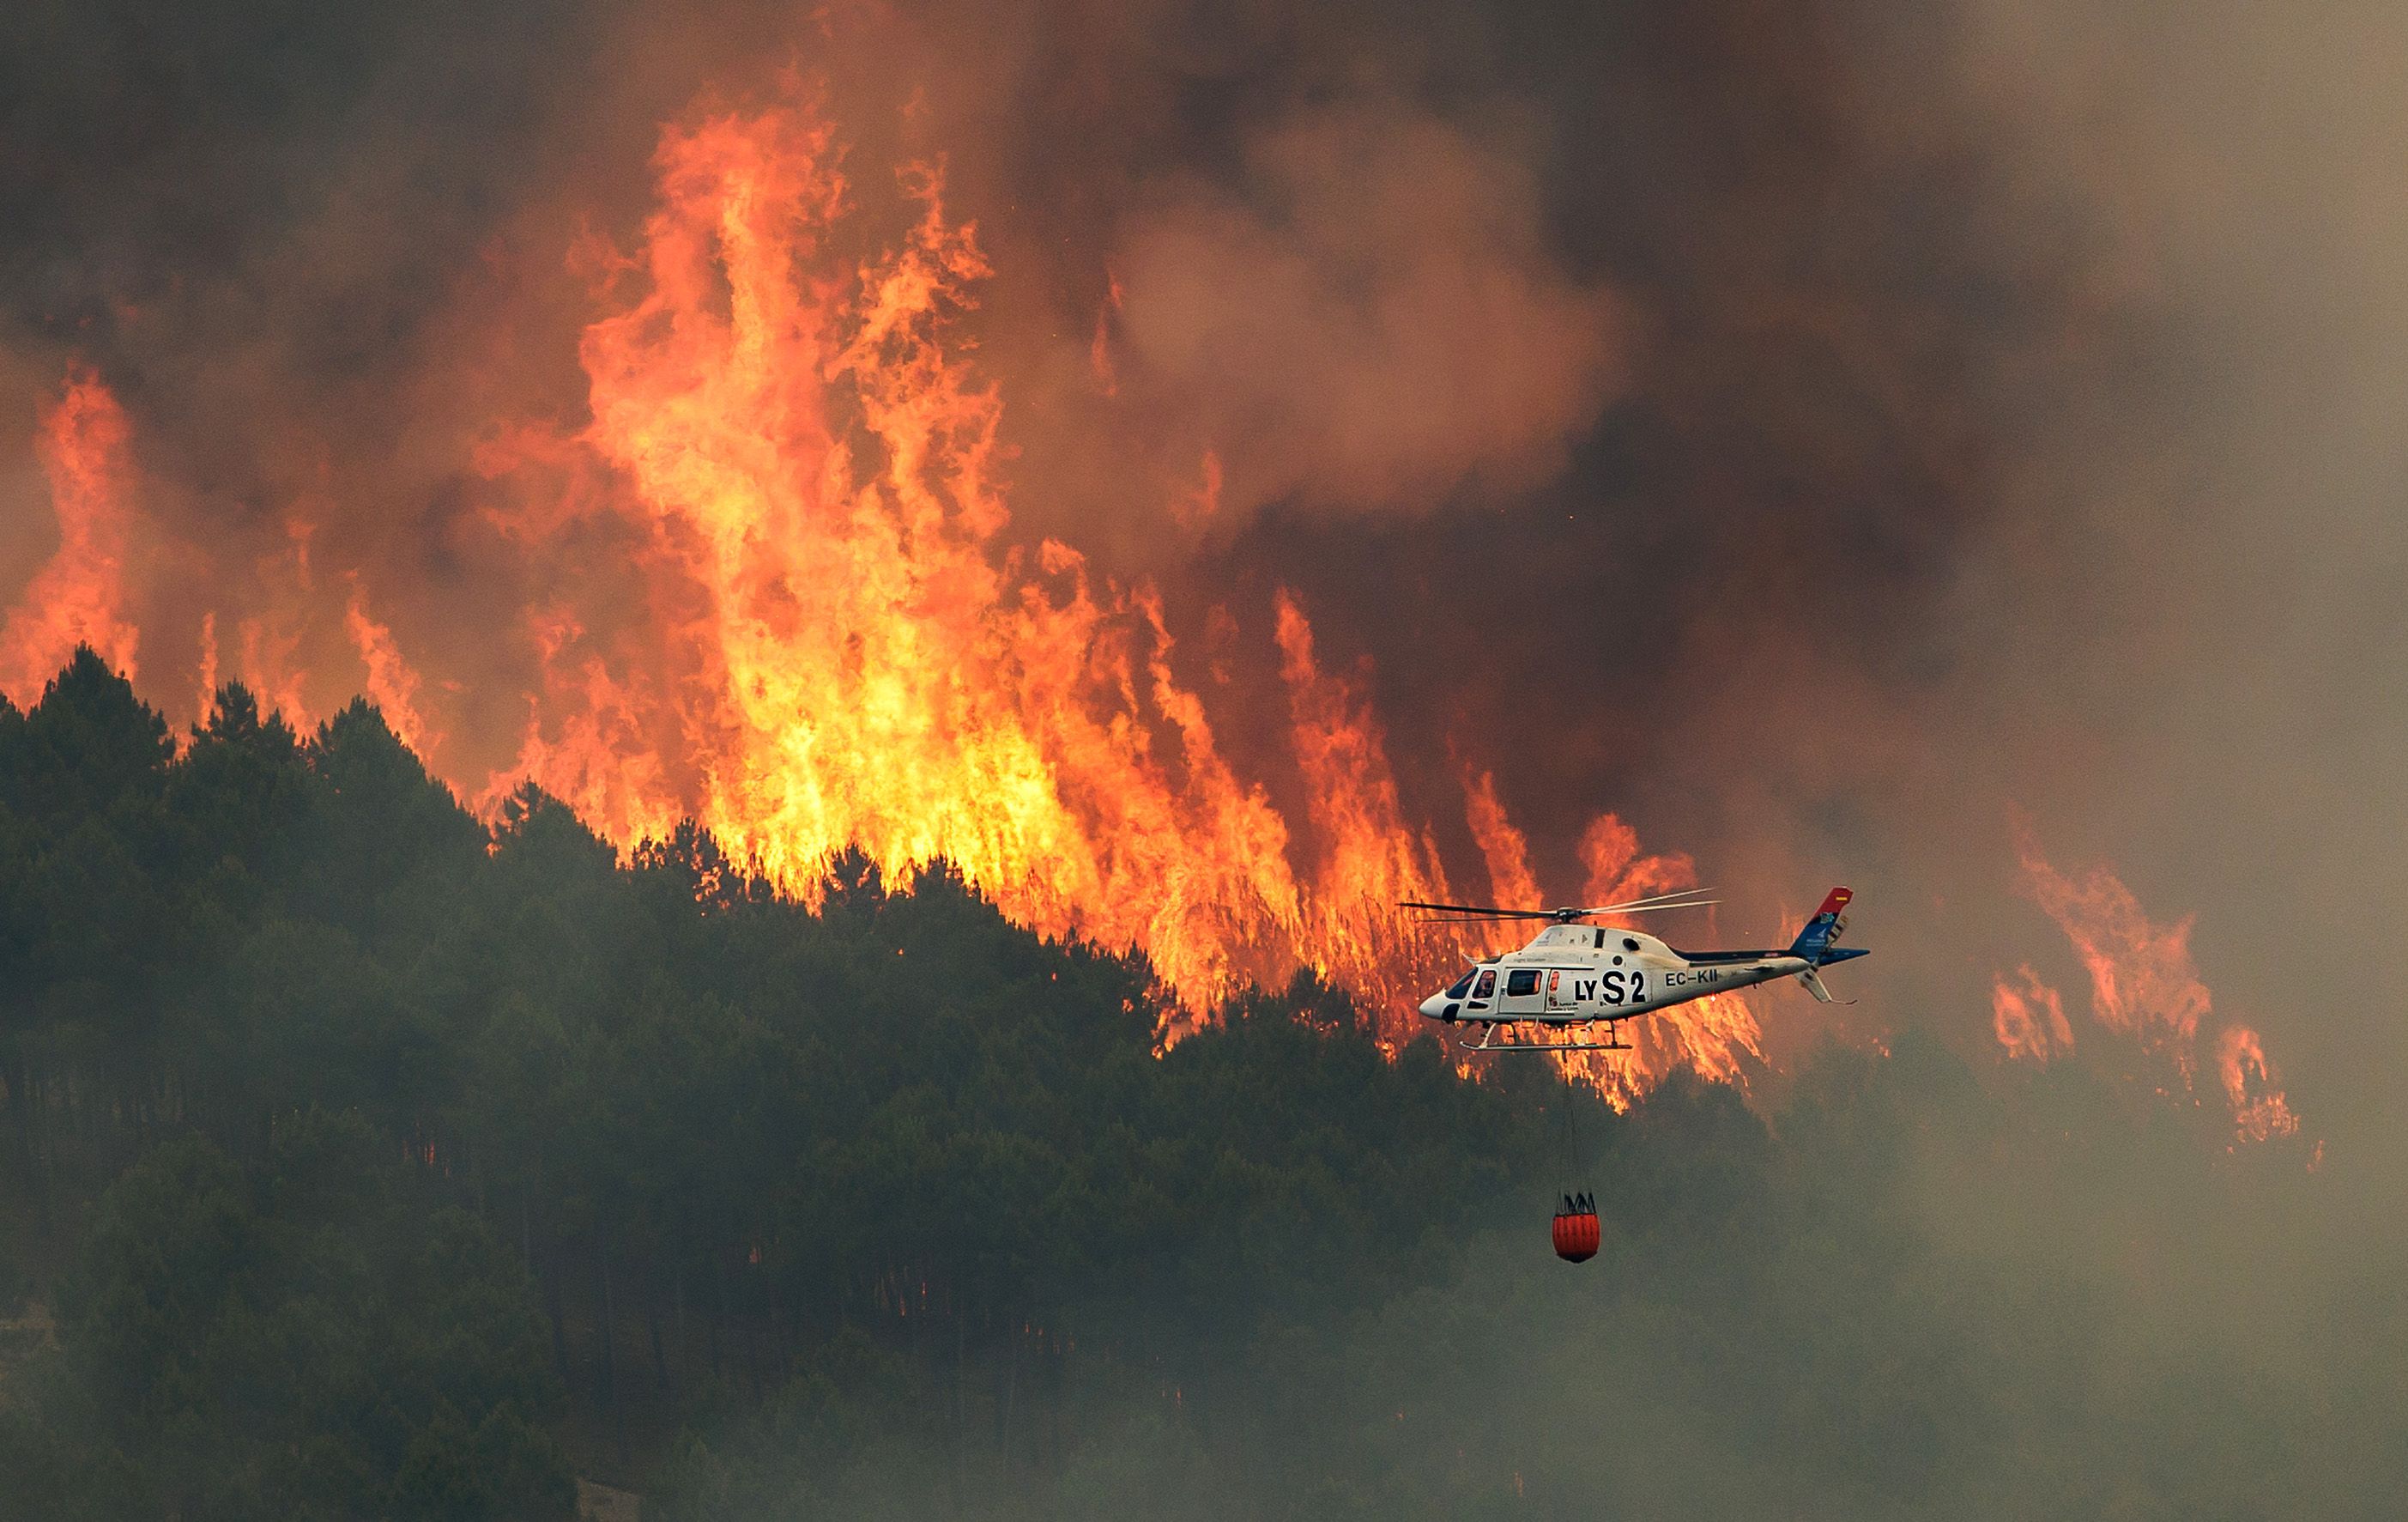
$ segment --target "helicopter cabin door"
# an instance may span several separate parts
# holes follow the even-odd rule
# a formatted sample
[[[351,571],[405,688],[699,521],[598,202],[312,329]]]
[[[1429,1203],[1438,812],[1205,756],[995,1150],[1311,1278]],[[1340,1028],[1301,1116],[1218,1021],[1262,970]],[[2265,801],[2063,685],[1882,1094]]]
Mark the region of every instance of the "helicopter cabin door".
[[[1506,970],[1497,1007],[1498,1016],[1505,1019],[1534,1018],[1542,1012],[1545,998],[1544,983],[1549,974],[1546,969],[1532,968],[1511,968]]]

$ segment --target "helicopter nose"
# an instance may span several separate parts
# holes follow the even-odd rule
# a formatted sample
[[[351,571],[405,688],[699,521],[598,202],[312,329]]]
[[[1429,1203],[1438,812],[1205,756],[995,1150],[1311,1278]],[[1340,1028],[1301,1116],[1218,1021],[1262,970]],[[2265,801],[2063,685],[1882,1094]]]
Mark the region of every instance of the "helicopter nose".
[[[1424,1018],[1439,1019],[1441,1007],[1444,1001],[1443,993],[1426,998],[1419,1006],[1419,1012]]]

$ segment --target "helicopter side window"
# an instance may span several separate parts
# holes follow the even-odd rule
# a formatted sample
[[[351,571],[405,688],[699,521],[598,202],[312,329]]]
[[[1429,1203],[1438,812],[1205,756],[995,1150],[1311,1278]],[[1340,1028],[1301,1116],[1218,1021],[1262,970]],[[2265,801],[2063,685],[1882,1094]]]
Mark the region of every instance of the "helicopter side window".
[[[1536,992],[1539,975],[1538,969],[1522,969],[1510,971],[1508,978],[1506,991],[1508,997],[1526,997]]]
[[[1465,972],[1455,983],[1449,986],[1442,997],[1447,999],[1455,1000],[1463,998],[1474,981],[1477,969],[1471,969]]]
[[[1470,996],[1476,1000],[1488,998],[1494,991],[1495,984],[1495,971],[1490,969],[1480,969],[1477,984]]]

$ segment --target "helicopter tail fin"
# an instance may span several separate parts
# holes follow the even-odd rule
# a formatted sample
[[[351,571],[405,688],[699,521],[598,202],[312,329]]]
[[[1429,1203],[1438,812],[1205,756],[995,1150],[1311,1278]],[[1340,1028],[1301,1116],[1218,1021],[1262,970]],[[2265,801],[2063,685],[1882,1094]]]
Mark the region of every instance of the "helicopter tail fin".
[[[1802,958],[1814,968],[1841,958],[1833,955],[1833,947],[1845,926],[1844,910],[1854,896],[1846,886],[1833,888],[1789,948],[1788,955]]]

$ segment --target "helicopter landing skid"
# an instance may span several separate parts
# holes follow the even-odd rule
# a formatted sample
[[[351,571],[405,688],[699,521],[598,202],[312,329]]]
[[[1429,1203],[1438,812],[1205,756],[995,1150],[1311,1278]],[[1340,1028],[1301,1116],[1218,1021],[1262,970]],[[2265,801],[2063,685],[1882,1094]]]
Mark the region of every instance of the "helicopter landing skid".
[[[1619,1041],[1618,1023],[1608,1020],[1608,1040],[1603,1042],[1582,1040],[1554,1041],[1542,1040],[1497,1041],[1499,1027],[1509,1022],[1484,1022],[1481,1041],[1474,1042],[1458,1041],[1457,1049],[1463,1053],[1477,1054],[1520,1052],[1558,1053],[1632,1050],[1631,1044]],[[1584,1028],[1595,1022],[1583,1022],[1580,1027]],[[1569,1032],[1573,1027],[1567,1025],[1561,1027]]]

